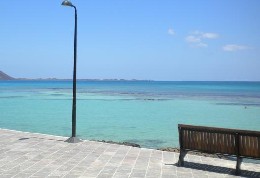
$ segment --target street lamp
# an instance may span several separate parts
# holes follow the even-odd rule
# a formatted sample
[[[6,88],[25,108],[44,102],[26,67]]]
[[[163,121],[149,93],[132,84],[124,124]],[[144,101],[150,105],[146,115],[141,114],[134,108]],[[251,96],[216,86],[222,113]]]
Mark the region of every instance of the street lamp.
[[[75,22],[74,39],[74,61],[73,78],[73,97],[72,114],[72,136],[68,139],[65,141],[71,143],[76,143],[82,141],[76,137],[76,71],[77,53],[77,10],[76,8],[70,1],[66,0],[62,2],[62,5],[67,6],[73,7],[75,10]]]

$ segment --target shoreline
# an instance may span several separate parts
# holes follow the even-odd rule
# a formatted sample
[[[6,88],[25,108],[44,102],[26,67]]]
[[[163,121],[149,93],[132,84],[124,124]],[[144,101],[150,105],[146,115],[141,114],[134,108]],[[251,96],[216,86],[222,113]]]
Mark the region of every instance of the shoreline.
[[[92,139],[88,141],[93,141],[107,143],[121,145],[130,146],[140,148],[144,148],[146,147],[141,147],[141,145],[135,143],[129,142],[121,142],[108,140],[98,140]],[[38,134],[46,136],[52,136],[60,138],[68,138],[70,137],[56,135],[46,134],[35,132],[22,131],[9,129],[4,128],[0,128],[0,130],[6,130],[14,132],[34,134]],[[187,153],[200,156],[202,156],[216,158],[222,158],[222,155],[213,154],[209,154],[197,152],[195,152],[190,151]],[[153,148],[153,149],[163,151],[179,153],[180,151],[180,149],[175,147],[164,147],[160,148]],[[147,149],[151,149],[152,148],[145,148]],[[227,158],[224,156],[223,156],[223,157]]]

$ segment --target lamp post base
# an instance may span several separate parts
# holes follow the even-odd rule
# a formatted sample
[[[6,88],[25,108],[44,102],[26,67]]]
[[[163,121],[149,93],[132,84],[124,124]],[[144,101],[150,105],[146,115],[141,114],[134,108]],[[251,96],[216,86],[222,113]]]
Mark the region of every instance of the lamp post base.
[[[71,137],[66,140],[65,141],[65,142],[72,143],[78,143],[83,141],[81,140],[76,137]]]

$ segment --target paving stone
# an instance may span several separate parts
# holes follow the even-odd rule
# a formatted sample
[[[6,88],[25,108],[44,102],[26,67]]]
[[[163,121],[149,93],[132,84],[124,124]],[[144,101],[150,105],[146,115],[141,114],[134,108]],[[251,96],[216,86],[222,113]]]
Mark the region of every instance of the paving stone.
[[[10,178],[14,176],[11,174],[0,174],[0,177],[3,178]]]
[[[160,177],[162,178],[178,178],[177,175],[165,174]]]
[[[144,171],[142,170],[133,170],[131,174],[130,173],[130,177],[141,177],[139,178],[144,177],[145,177],[146,173],[145,169]]]
[[[15,176],[13,177],[16,178],[27,178],[31,176],[33,174],[20,173]]]

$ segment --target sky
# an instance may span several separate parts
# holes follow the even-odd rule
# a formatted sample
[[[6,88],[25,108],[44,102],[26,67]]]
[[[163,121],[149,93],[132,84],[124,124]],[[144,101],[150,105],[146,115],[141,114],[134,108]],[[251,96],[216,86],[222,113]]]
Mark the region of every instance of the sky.
[[[71,0],[78,10],[78,46],[77,77],[81,79],[129,79],[175,81],[260,81],[260,0],[252,0],[151,0]],[[14,77],[21,78],[54,78],[67,79],[72,78],[73,66],[74,10],[70,7],[61,6],[62,1],[56,0],[43,1],[29,0],[24,1],[18,0],[1,1],[0,12],[0,70]]]

